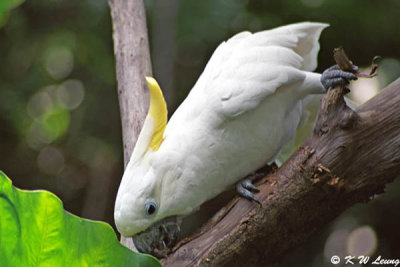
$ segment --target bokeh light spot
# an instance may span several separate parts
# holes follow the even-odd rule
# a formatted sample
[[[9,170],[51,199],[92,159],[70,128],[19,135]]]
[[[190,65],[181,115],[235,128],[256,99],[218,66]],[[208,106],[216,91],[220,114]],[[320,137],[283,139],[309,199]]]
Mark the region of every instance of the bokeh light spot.
[[[72,80],[68,80],[58,87],[57,92],[57,99],[61,104],[65,105],[68,109],[72,110],[77,108],[82,102],[84,98],[84,87],[81,81],[70,79]]]
[[[339,229],[341,230],[336,230],[331,233],[327,239],[325,243],[324,252],[325,260],[330,263],[331,256],[336,255],[342,258],[342,257],[346,256],[346,243],[349,233],[350,232],[346,229]]]
[[[46,112],[46,110],[50,109],[53,103],[52,99],[48,93],[46,92],[41,91],[36,93],[29,99],[29,101],[27,105],[27,111],[28,115],[32,118],[36,118],[39,117]]]
[[[50,175],[54,175],[58,174],[64,169],[65,163],[64,157],[60,150],[50,146],[48,146],[41,149],[37,158],[37,163],[39,168],[42,172]]]
[[[59,104],[55,104],[43,114],[32,122],[31,126],[27,132],[26,136],[26,140],[29,146],[34,149],[39,149],[46,145],[47,145],[59,138],[65,134],[69,126],[70,122],[70,115],[68,110],[63,106]]]
[[[47,113],[42,116],[42,123],[43,127],[53,140],[61,136],[65,133],[68,128],[70,120],[70,116],[68,110],[62,107],[58,106],[59,107],[52,108],[54,109]]]
[[[364,78],[359,78],[358,80],[351,83],[349,87],[351,92],[349,94],[351,99],[360,104],[364,103],[374,96],[379,92],[379,87],[380,87],[378,79],[374,78],[370,79]],[[364,68],[366,69],[359,69],[363,72],[369,72],[369,68]]]
[[[52,78],[57,79],[62,79],[68,76],[71,72],[73,68],[74,64],[74,60],[73,55],[70,49],[64,47],[52,46],[47,52],[45,58],[45,68]]]
[[[375,251],[377,247],[377,236],[373,228],[369,226],[363,226],[354,230],[349,234],[347,242],[347,252],[351,255],[355,256],[364,255],[372,255]]]

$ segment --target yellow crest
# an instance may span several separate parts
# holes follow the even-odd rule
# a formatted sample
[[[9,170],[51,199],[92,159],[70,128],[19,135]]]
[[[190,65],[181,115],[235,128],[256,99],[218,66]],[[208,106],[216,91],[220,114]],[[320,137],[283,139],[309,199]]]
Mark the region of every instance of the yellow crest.
[[[154,151],[158,150],[163,140],[163,134],[167,124],[167,113],[168,115],[166,103],[162,92],[157,82],[154,78],[150,77],[146,77],[146,81],[149,89],[150,95],[150,104],[148,114],[154,121],[154,132],[150,142],[149,147]]]

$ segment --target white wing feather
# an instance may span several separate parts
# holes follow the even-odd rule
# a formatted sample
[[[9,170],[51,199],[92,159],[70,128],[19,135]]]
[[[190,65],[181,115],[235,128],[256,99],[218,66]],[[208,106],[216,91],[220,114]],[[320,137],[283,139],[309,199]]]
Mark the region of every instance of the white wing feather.
[[[187,98],[168,123],[165,135],[166,137],[172,129],[176,129],[183,120],[191,120],[208,108],[212,108],[216,115],[232,117],[242,114],[258,106],[260,102],[273,93],[283,85],[302,82],[305,78],[305,73],[299,70],[310,71],[314,70],[317,64],[316,60],[319,49],[318,39],[322,30],[328,26],[327,24],[306,22],[281,27],[271,30],[256,33],[244,32],[237,34],[227,41],[220,44],[212,56],[200,77]]]

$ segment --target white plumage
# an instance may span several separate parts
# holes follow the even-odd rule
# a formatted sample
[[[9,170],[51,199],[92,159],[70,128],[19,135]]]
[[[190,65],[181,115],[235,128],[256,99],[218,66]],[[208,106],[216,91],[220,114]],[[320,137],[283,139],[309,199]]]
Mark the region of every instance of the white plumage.
[[[323,93],[324,89],[320,81],[320,74],[311,72],[317,66],[318,40],[321,31],[328,25],[320,23],[299,23],[257,33],[242,32],[219,45],[189,95],[172,116],[164,132],[164,139],[156,152],[149,148],[145,153],[134,152],[125,172],[118,193],[115,209],[115,219],[118,230],[125,236],[131,236],[144,230],[156,221],[172,215],[187,215],[196,209],[205,201],[214,197],[239,181],[243,177],[274,159],[281,149],[294,134],[302,113],[303,100],[307,95]],[[151,216],[146,213],[145,206],[149,199],[156,203],[157,209]],[[149,140],[151,131],[146,130],[141,133],[139,140]],[[147,145],[137,143],[136,148],[142,150]]]

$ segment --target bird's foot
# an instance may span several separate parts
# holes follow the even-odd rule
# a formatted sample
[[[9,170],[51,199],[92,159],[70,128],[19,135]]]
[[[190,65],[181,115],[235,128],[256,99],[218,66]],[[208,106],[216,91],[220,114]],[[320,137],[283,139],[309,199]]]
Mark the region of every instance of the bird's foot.
[[[252,180],[251,178],[247,178],[237,184],[236,188],[239,195],[251,201],[257,202],[257,203],[261,205],[261,201],[253,194],[259,192],[259,189],[252,184]]]
[[[353,65],[353,72],[342,71],[338,65],[334,65],[323,72],[321,76],[321,82],[325,89],[327,90],[332,87],[339,86],[345,86],[349,84],[350,80],[357,80],[357,76],[355,74],[358,70],[357,66]]]

